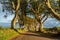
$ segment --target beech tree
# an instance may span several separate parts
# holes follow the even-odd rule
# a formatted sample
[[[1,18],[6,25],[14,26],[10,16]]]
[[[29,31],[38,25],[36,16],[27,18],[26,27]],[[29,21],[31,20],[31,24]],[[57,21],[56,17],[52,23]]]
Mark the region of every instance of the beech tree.
[[[15,15],[12,21],[11,22],[11,28],[14,29],[14,27],[16,24],[16,22],[18,18],[18,11],[20,8],[20,0],[2,0],[3,7],[3,11],[6,10],[10,12],[10,11],[14,12]],[[6,16],[5,15],[5,17],[6,17]]]
[[[31,3],[31,12],[32,10],[34,17],[35,15],[35,18],[40,25],[39,28],[40,33],[41,32],[45,32],[43,29],[43,25],[46,20],[47,20],[48,16],[48,12],[45,12],[45,10],[41,2],[38,0],[37,1],[33,0],[34,1],[31,0],[30,5]]]
[[[44,32],[44,30],[43,30],[43,24],[47,20],[48,17],[50,17],[51,15],[54,16],[54,18],[56,18],[56,19],[60,20],[60,14],[59,13],[55,12],[55,10],[53,8],[56,8],[56,7],[54,7],[54,5],[51,4],[54,4],[55,0],[44,0],[43,2],[42,0],[31,0],[30,3],[31,4],[31,8],[33,12],[33,14],[35,17],[38,23],[40,24],[39,30],[40,32]],[[51,3],[51,1],[54,1]],[[51,6],[53,6],[53,8]],[[56,3],[56,4],[58,4]],[[58,1],[59,2],[59,1]],[[59,8],[58,8],[59,9]],[[43,14],[44,14],[44,15]],[[43,16],[42,16],[43,15]]]
[[[12,5],[13,10],[14,8],[15,14],[15,15],[11,23],[11,28],[14,29],[14,27],[16,24],[16,22],[18,18],[18,11],[20,7],[20,0],[14,1],[16,0],[10,0]],[[15,4],[15,2],[16,2],[16,3]]]

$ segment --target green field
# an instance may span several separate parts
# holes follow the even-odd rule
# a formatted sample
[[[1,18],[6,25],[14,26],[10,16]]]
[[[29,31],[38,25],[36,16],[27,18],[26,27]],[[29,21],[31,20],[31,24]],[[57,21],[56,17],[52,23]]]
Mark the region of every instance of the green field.
[[[20,30],[18,29],[15,30],[19,30],[17,31],[19,32],[17,32],[13,30],[9,28],[0,28],[0,40],[9,40],[9,39],[14,37],[18,35],[21,35],[17,33],[20,32],[18,33],[23,33],[25,31],[21,29]]]

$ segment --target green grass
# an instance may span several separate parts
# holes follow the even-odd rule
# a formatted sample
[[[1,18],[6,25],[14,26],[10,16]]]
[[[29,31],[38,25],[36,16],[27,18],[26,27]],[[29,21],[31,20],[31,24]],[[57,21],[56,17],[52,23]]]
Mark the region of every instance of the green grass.
[[[7,40],[17,35],[19,35],[17,32],[11,29],[7,28],[2,29],[1,27],[0,32],[0,40]],[[16,29],[21,33],[25,32],[23,31],[25,30],[22,30]]]

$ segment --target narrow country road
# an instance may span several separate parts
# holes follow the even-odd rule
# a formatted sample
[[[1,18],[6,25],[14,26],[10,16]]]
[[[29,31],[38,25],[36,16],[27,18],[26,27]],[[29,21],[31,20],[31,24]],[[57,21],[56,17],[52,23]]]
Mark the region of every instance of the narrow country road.
[[[40,36],[40,35],[35,33],[27,32],[27,33],[20,35],[19,35],[16,37],[9,40],[58,40],[60,39],[55,39],[47,37]]]

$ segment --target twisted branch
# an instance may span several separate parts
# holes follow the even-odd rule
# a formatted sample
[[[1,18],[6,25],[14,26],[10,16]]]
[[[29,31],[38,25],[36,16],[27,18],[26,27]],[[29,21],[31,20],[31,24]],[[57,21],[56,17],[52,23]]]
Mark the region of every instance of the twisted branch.
[[[52,9],[50,2],[50,0],[45,0],[46,5],[51,11],[53,15],[56,19],[60,20],[60,14],[59,14]]]

